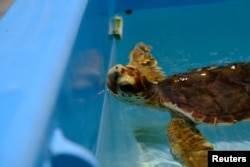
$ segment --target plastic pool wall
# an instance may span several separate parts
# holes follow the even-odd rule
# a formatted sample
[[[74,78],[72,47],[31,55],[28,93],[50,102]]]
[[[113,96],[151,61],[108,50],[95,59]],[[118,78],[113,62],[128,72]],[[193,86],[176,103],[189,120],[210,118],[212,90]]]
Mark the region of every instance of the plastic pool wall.
[[[81,149],[86,148],[96,157],[102,167],[145,166],[155,166],[165,165],[180,166],[171,157],[166,139],[165,128],[169,119],[169,115],[158,111],[124,104],[111,96],[107,91],[105,84],[106,80],[106,73],[111,66],[117,63],[126,64],[128,60],[128,55],[136,43],[143,42],[153,46],[152,52],[165,72],[169,75],[190,69],[213,64],[221,64],[238,61],[250,61],[250,42],[249,1],[224,0],[220,1],[211,0],[199,1],[171,1],[159,0],[138,2],[130,1],[93,0],[63,3],[59,1],[29,1],[25,2],[27,10],[23,10],[25,3],[21,0],[16,0],[1,20],[0,29],[1,47],[0,77],[0,108],[0,128],[2,135],[0,146],[0,166],[24,166],[28,167],[39,166],[65,166],[69,163],[75,166],[82,166],[75,161],[71,161],[67,158],[57,158],[58,154],[70,152],[73,147],[65,148],[65,140],[62,144],[55,139],[55,130],[60,129],[66,139],[75,144]],[[207,138],[219,149],[250,149],[250,135],[246,132],[249,124],[244,123],[228,128],[221,127],[211,128],[204,125],[199,127]],[[124,23],[122,39],[117,41],[108,35],[109,19],[117,14],[122,16]],[[90,166],[96,166],[90,156],[80,157]],[[128,15],[123,11],[131,9],[132,13]],[[245,134],[242,142],[241,134]],[[19,11],[23,11],[22,16]]]

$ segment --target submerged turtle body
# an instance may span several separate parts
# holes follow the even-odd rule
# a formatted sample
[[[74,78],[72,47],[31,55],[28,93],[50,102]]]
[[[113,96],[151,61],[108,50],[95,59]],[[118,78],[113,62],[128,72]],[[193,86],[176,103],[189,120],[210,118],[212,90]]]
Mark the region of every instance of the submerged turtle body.
[[[196,128],[196,124],[202,122],[215,125],[218,124],[231,124],[243,120],[250,120],[250,63],[239,63],[229,64],[225,66],[217,67],[213,66],[195,70],[189,71],[185,73],[166,77],[159,67],[157,66],[157,62],[150,53],[151,47],[143,44],[138,44],[130,55],[130,60],[129,64],[125,66],[121,65],[116,65],[109,70],[107,83],[110,90],[114,95],[120,99],[131,103],[154,107],[159,107],[168,109],[171,113],[172,119],[167,128],[170,144],[172,148],[172,153],[186,166],[206,166],[207,155],[207,151],[213,149],[212,145],[208,142],[205,139]]]

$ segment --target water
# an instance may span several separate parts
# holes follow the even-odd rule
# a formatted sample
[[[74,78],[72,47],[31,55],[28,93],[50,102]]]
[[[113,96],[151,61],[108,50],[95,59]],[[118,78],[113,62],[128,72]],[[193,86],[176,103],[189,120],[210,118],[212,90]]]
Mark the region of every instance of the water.
[[[189,69],[197,68],[214,64],[218,65],[233,62],[243,62],[250,61],[250,24],[249,20],[250,12],[250,3],[246,1],[235,1],[233,2],[204,5],[176,7],[134,11],[129,15],[124,13],[120,13],[124,20],[123,39],[113,43],[112,61],[112,65],[117,63],[124,64],[128,64],[128,55],[136,43],[141,42],[152,45],[153,47],[152,53],[167,75],[184,72]],[[182,165],[172,159],[165,130],[170,118],[168,112],[162,112],[157,110],[123,103],[108,93],[105,99],[105,104],[103,108],[103,114],[98,146],[97,155],[101,163],[105,167],[125,167],[129,166],[134,167],[178,167]],[[247,129],[250,127],[250,122],[244,122],[231,126],[219,126],[199,125],[198,127],[206,138],[211,142],[217,150],[250,150],[250,134]]]

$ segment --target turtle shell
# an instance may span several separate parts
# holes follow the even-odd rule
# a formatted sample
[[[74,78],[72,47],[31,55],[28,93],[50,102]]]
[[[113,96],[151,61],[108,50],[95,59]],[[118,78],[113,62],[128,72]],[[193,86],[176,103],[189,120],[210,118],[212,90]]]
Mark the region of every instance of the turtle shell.
[[[250,63],[237,63],[235,64],[231,64],[221,67],[209,67],[195,70],[185,73],[171,76],[159,83],[160,93],[160,104],[171,110],[179,112],[190,118],[195,122],[204,122],[210,124],[230,124],[238,121],[250,119]]]

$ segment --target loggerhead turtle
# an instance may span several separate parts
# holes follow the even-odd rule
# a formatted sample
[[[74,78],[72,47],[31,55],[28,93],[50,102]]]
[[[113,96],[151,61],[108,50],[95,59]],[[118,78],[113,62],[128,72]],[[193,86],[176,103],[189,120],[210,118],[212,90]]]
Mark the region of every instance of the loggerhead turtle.
[[[207,166],[207,158],[208,150],[213,150],[213,146],[202,135],[196,127],[197,124],[204,123],[215,125],[222,124],[233,124],[239,121],[250,119],[250,63],[236,63],[218,67],[212,66],[186,72],[187,73],[178,74],[166,77],[159,67],[157,66],[157,62],[150,53],[151,47],[139,42],[130,54],[130,60],[129,64],[125,66],[118,64],[111,68],[108,73],[107,84],[110,92],[118,98],[124,101],[135,104],[161,108],[171,112],[171,120],[167,128],[167,132],[170,144],[172,155],[186,167],[200,167]]]

